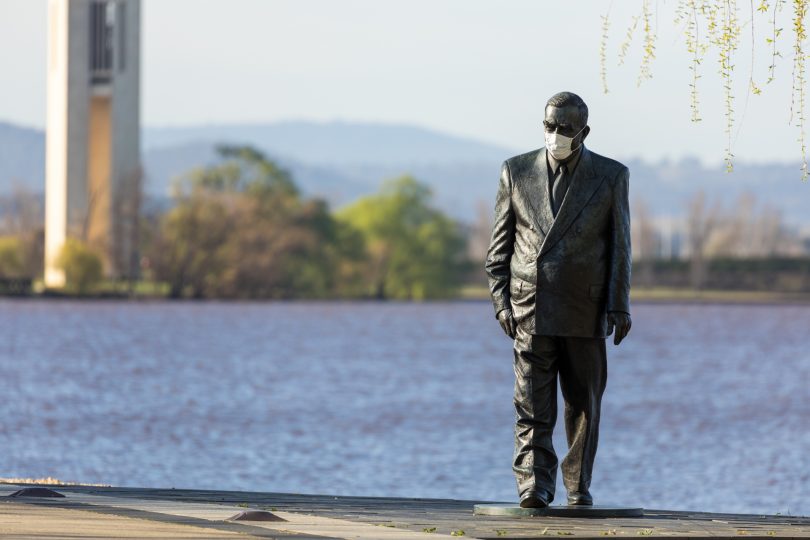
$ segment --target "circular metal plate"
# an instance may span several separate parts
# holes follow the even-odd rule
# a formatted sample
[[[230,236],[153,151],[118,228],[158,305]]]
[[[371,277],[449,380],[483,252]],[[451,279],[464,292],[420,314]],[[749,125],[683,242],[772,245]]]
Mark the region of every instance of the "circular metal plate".
[[[637,517],[643,517],[643,509],[625,507],[600,505],[594,506],[551,506],[544,508],[522,508],[516,504],[480,504],[474,506],[474,515],[503,516],[534,516],[592,518]]]
[[[287,521],[267,511],[257,510],[247,510],[239,513],[226,519],[226,521]]]
[[[63,498],[66,496],[49,488],[39,487],[27,487],[14,492],[8,496],[13,498],[22,497],[58,498]]]

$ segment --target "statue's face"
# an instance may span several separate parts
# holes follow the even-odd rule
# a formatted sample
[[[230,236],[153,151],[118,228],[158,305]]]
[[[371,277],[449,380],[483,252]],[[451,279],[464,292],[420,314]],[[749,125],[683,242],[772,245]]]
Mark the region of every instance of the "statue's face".
[[[575,137],[571,147],[575,148],[580,145],[590,131],[590,127],[584,126],[580,115],[579,108],[575,106],[567,106],[563,107],[547,106],[545,110],[545,118],[543,123],[546,132],[551,133],[555,132],[568,137]],[[581,131],[578,135],[576,134]]]

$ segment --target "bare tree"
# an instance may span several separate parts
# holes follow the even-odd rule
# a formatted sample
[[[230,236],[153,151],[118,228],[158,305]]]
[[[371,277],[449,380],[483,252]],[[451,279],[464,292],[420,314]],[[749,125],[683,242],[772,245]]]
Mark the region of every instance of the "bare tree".
[[[113,208],[112,249],[111,255],[116,275],[127,279],[130,293],[132,293],[139,271],[139,255],[140,225],[142,198],[143,170],[139,167],[127,176],[122,184],[115,192]]]
[[[703,256],[712,257],[752,258],[797,255],[801,253],[801,246],[797,235],[791,232],[784,223],[782,213],[771,205],[760,205],[755,195],[749,192],[741,194],[730,208],[721,215],[716,214],[716,226],[707,241]]]
[[[21,246],[20,258],[22,262],[23,273],[27,276],[33,278],[39,275],[42,270],[44,257],[44,210],[42,197],[31,192],[22,185],[14,185],[11,194],[0,199],[0,230],[4,234],[18,238]]]
[[[476,205],[476,218],[469,230],[468,253],[470,260],[483,263],[486,258],[486,254],[488,249],[492,232],[493,222],[493,212],[489,205],[482,201],[478,201]]]
[[[701,190],[692,196],[688,202],[687,225],[687,239],[691,257],[690,268],[690,282],[693,288],[699,289],[704,286],[707,278],[706,251],[708,241],[718,224],[721,211],[720,206],[716,203],[709,208],[705,192]]]
[[[765,204],[757,216],[755,243],[755,254],[762,257],[785,256],[796,256],[802,253],[801,241],[796,233],[789,230],[784,223],[781,211],[773,206]]]
[[[752,246],[751,239],[756,232],[754,216],[756,204],[756,197],[751,192],[743,192],[727,211],[720,211],[719,205],[714,214],[715,226],[706,239],[703,256],[708,258],[725,257],[747,257],[751,255]]]
[[[654,282],[654,260],[658,257],[659,245],[658,233],[646,202],[640,198],[634,202],[632,213],[632,223],[631,232],[634,258],[638,269],[637,279],[640,285],[651,286]]]

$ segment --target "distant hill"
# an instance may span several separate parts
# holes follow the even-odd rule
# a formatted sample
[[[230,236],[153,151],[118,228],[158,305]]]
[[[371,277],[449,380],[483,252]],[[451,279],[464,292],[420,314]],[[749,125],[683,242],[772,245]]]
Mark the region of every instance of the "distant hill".
[[[167,197],[173,178],[194,167],[212,163],[217,159],[214,147],[219,143],[255,145],[292,172],[296,181],[305,193],[320,196],[339,206],[376,190],[382,180],[408,172],[432,187],[440,207],[462,220],[473,221],[479,207],[491,211],[501,162],[518,151],[412,126],[348,123],[281,122],[261,125],[232,125],[174,128],[145,128],[143,135],[147,193],[153,197]],[[781,210],[788,222],[810,227],[810,183],[800,182],[798,165],[780,163],[753,165],[737,162],[734,173],[728,174],[720,167],[705,167],[696,160],[685,160],[652,164],[638,160],[626,161],[631,170],[631,199],[644,199],[655,216],[681,216],[691,195],[701,188],[714,199],[731,206],[741,192],[753,192],[760,202],[766,202]],[[16,182],[38,193],[44,189],[44,137],[41,131],[0,122],[0,193],[8,192]]]
[[[410,173],[433,186],[440,205],[461,219],[471,219],[479,199],[491,199],[501,160],[515,152],[494,145],[448,135],[413,126],[336,123],[283,122],[263,125],[234,125],[179,128],[145,128],[143,133],[144,163],[147,194],[159,197],[168,195],[174,178],[192,168],[216,162],[216,144],[250,144],[258,147],[293,173],[295,180],[305,193],[324,197],[337,207],[376,190],[383,179]],[[0,153],[0,193],[9,191],[16,182],[28,186],[32,191],[41,192],[44,188],[44,135],[42,131],[0,124],[0,143],[10,151]]]
[[[499,162],[515,152],[488,143],[441,133],[416,126],[341,122],[316,123],[299,121],[249,125],[218,125],[191,127],[145,128],[143,134],[144,151],[193,143],[215,143],[226,141],[233,143],[250,143],[274,154],[312,165],[339,165],[360,164],[388,166],[393,165],[442,164],[474,160]]]
[[[0,193],[5,193],[11,190],[14,185],[18,184],[36,192],[44,191],[44,166],[45,146],[44,133],[40,130],[20,126],[0,121]]]
[[[213,142],[195,142],[193,143],[181,143],[175,146],[153,148],[145,152],[144,157],[146,176],[145,187],[148,193],[157,196],[164,196],[170,194],[174,179],[193,168],[215,163],[219,159]],[[334,204],[341,204],[373,191],[378,184],[347,176],[336,170],[324,166],[312,165],[288,158],[281,158],[266,149],[263,149],[272,157],[291,172],[297,185],[306,193],[322,197]]]

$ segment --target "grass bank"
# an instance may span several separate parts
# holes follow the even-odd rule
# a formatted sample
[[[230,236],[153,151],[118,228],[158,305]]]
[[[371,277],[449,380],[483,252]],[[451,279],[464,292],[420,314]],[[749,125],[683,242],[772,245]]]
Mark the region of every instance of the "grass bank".
[[[685,288],[663,287],[642,287],[636,286],[631,289],[631,301],[643,303],[665,303],[669,302],[712,303],[797,304],[810,304],[810,293],[765,291],[705,289],[699,290]],[[488,288],[482,286],[466,286],[460,292],[460,298],[468,300],[490,300]]]

